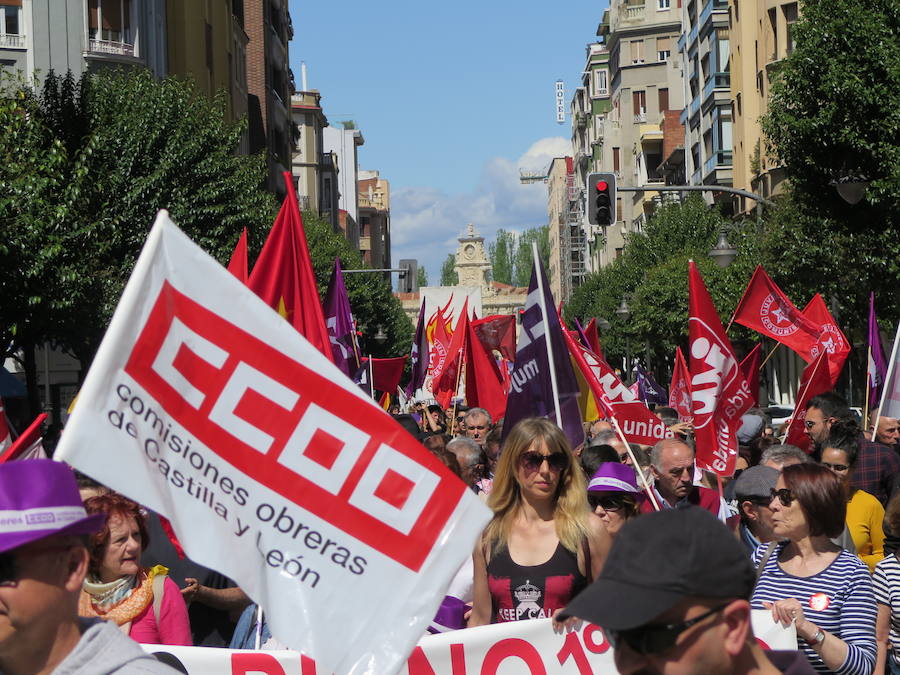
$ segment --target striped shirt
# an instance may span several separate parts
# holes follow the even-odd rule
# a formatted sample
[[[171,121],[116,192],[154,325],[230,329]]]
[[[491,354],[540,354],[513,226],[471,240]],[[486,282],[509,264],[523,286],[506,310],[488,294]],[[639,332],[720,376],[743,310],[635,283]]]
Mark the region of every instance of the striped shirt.
[[[875,624],[877,609],[871,580],[866,565],[856,556],[843,549],[826,569],[810,577],[798,577],[786,573],[778,563],[778,557],[788,542],[782,542],[776,546],[766,564],[751,598],[751,607],[764,610],[763,603],[792,598],[799,600],[806,618],[820,628],[838,637],[848,645],[848,654],[843,664],[833,672],[843,675],[869,675],[873,669],[876,655]],[[811,646],[798,635],[798,650],[803,651],[816,672],[831,672]],[[753,556],[754,565],[758,566],[767,549],[768,544],[759,546]]]
[[[895,554],[892,554],[877,563],[873,576],[873,582],[875,597],[878,603],[887,606],[890,611],[890,626],[889,637],[891,648],[889,654],[890,658],[896,667],[900,667],[900,561]]]

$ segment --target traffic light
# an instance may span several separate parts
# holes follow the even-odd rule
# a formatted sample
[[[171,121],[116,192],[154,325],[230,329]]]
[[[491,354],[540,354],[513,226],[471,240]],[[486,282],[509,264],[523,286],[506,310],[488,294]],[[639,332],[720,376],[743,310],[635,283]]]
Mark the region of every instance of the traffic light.
[[[418,283],[418,271],[416,259],[404,259],[399,261],[399,267],[405,271],[399,273],[398,287],[398,291],[402,293],[413,293],[418,292],[419,288]]]
[[[614,173],[590,173],[587,178],[588,223],[593,225],[608,226],[616,223],[616,177]]]

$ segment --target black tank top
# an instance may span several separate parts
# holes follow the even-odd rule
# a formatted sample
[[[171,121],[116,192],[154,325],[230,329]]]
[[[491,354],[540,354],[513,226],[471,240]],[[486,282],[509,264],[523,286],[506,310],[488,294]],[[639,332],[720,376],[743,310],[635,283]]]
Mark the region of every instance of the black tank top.
[[[551,558],[542,564],[531,566],[518,565],[512,560],[507,547],[493,553],[487,567],[489,588],[492,600],[491,623],[530,619],[550,618],[557,609],[565,607],[573,597],[586,587],[588,581],[578,568],[577,555],[559,543]]]

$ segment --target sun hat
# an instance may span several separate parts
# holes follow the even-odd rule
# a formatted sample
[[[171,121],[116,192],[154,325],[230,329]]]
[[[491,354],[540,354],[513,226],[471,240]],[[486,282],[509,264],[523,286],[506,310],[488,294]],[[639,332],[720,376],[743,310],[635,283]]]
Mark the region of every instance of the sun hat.
[[[640,500],[646,496],[637,485],[635,472],[629,465],[613,462],[603,462],[591,478],[588,487],[588,492],[612,492],[629,494]]]
[[[734,599],[749,599],[755,584],[755,571],[743,546],[730,530],[708,511],[700,507],[690,506],[685,508],[668,509],[629,520],[621,529],[614,541],[602,571],[595,582],[578,595],[558,616],[559,621],[573,615],[607,629],[626,630],[645,625],[687,597]]]
[[[90,534],[99,530],[105,521],[106,515],[101,513],[88,516],[83,506],[73,472],[66,464],[47,459],[33,459],[7,462],[0,465],[0,554],[34,541],[53,535],[69,535]]]

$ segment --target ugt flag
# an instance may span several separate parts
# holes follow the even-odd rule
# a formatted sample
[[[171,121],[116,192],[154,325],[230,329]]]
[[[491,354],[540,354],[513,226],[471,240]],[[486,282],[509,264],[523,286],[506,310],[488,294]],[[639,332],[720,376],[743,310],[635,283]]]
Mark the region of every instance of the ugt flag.
[[[561,327],[545,273],[535,252],[531,277],[518,340],[516,358],[510,374],[510,385],[503,428],[503,439],[518,421],[530,417],[546,417],[560,425],[573,449],[584,442],[584,436],[578,402],[579,389],[566,348]],[[557,399],[554,395],[553,380],[555,376]],[[547,350],[553,354],[552,360]]]
[[[449,581],[469,555],[490,514],[476,495],[359,390],[333,363],[271,308],[186,237],[162,211],[157,218],[80,393],[80,398],[57,450],[58,458],[167,517],[189,557],[230,577],[264,608],[275,639],[313,658],[325,673],[397,673],[437,610]]]
[[[747,383],[741,372],[731,344],[726,335],[714,305],[694,262],[689,262],[689,332],[691,367],[691,388],[697,465],[721,476],[730,476],[734,473],[738,450],[736,435],[742,416],[752,405],[753,400]]]

